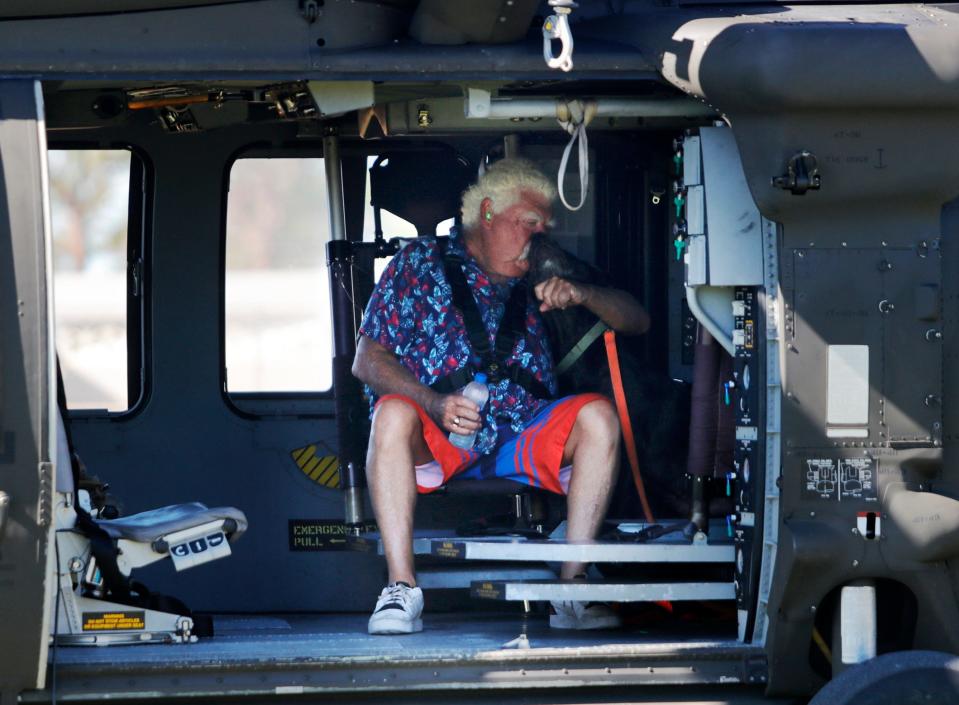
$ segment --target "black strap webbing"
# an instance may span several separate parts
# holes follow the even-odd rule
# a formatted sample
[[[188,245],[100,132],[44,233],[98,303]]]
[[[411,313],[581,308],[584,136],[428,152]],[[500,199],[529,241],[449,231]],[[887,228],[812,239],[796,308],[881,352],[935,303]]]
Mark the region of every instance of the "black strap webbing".
[[[479,362],[479,371],[484,371],[494,385],[506,377],[540,399],[553,398],[548,389],[527,370],[519,365],[508,365],[507,363],[518,340],[526,334],[526,314],[528,302],[528,288],[523,280],[514,286],[506,303],[504,313],[492,345],[483,319],[463,270],[463,259],[449,252],[447,244],[441,240],[441,246],[446,277],[451,287],[453,305],[462,315],[467,334],[474,356]],[[472,379],[471,370],[458,370],[431,385],[436,391],[448,393],[460,388]]]

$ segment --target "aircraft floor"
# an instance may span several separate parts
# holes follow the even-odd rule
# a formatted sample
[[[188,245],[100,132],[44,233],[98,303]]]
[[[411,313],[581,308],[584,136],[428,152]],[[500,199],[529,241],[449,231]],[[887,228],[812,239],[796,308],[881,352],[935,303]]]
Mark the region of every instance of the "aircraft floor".
[[[58,665],[69,668],[122,662],[126,665],[170,664],[183,660],[195,665],[208,659],[224,665],[228,662],[282,662],[290,660],[321,662],[455,659],[473,659],[487,653],[502,651],[505,644],[521,633],[520,613],[493,613],[481,612],[424,614],[424,631],[417,634],[394,636],[372,636],[367,633],[368,614],[275,615],[223,615],[214,618],[215,636],[192,644],[151,644],[97,647],[83,646],[59,646],[56,655]],[[617,652],[654,649],[660,652],[671,645],[682,648],[736,647],[734,625],[726,629],[673,623],[655,628],[640,626],[592,632],[580,632],[549,629],[546,614],[534,614],[529,617],[528,634],[532,654],[560,651]]]

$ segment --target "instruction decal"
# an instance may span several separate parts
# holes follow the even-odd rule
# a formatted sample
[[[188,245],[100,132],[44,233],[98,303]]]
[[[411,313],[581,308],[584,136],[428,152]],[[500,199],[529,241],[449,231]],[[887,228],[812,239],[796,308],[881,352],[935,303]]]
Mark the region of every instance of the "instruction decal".
[[[445,541],[432,543],[431,548],[431,554],[435,556],[451,559],[461,559],[465,557],[465,546],[463,542]]]
[[[139,630],[145,629],[145,611],[123,611],[119,612],[82,612],[82,631],[116,631]]]
[[[338,488],[340,483],[340,465],[338,457],[330,452],[322,443],[317,442],[291,451],[291,457],[303,474],[315,483],[328,488]],[[326,454],[316,454],[320,447]]]
[[[878,497],[877,490],[878,459],[869,457],[837,458],[805,458],[806,470],[803,479],[802,498],[844,501],[876,501]]]
[[[503,599],[505,594],[502,583],[485,582],[473,582],[471,589],[471,597],[496,600]]]
[[[340,520],[334,519],[288,519],[289,551],[329,551],[352,550],[352,546],[348,545],[351,534],[350,528]],[[376,523],[369,522],[360,527],[360,533],[366,533],[376,531]]]

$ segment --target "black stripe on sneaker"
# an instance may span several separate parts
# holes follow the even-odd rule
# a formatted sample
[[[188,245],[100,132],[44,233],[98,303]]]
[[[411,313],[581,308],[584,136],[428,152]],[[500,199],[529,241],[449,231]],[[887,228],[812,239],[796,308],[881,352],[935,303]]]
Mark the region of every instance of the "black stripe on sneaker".
[[[390,602],[377,609],[376,612],[377,613],[384,611],[388,609],[395,609],[403,611],[405,607],[400,603],[394,602]]]

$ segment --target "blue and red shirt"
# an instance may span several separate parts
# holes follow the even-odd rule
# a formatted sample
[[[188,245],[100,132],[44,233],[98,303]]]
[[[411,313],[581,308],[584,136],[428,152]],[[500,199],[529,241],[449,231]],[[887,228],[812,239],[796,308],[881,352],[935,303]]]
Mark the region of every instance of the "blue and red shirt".
[[[406,246],[395,256],[383,273],[366,309],[360,332],[390,351],[426,386],[470,364],[473,355],[462,316],[452,303],[452,289],[445,276],[442,252],[436,238],[419,238]],[[496,446],[498,426],[509,426],[515,434],[521,432],[550,401],[537,398],[508,378],[490,385],[490,401],[484,410],[484,421],[473,449],[488,454]],[[494,284],[466,250],[459,236],[454,231],[447,246],[450,253],[462,258],[464,272],[493,345],[511,290],[520,280],[515,278],[501,285]],[[535,301],[527,303],[526,334],[518,339],[507,362],[509,366],[520,364],[555,396],[557,389],[546,331]],[[372,408],[376,400],[374,393],[368,388]]]

